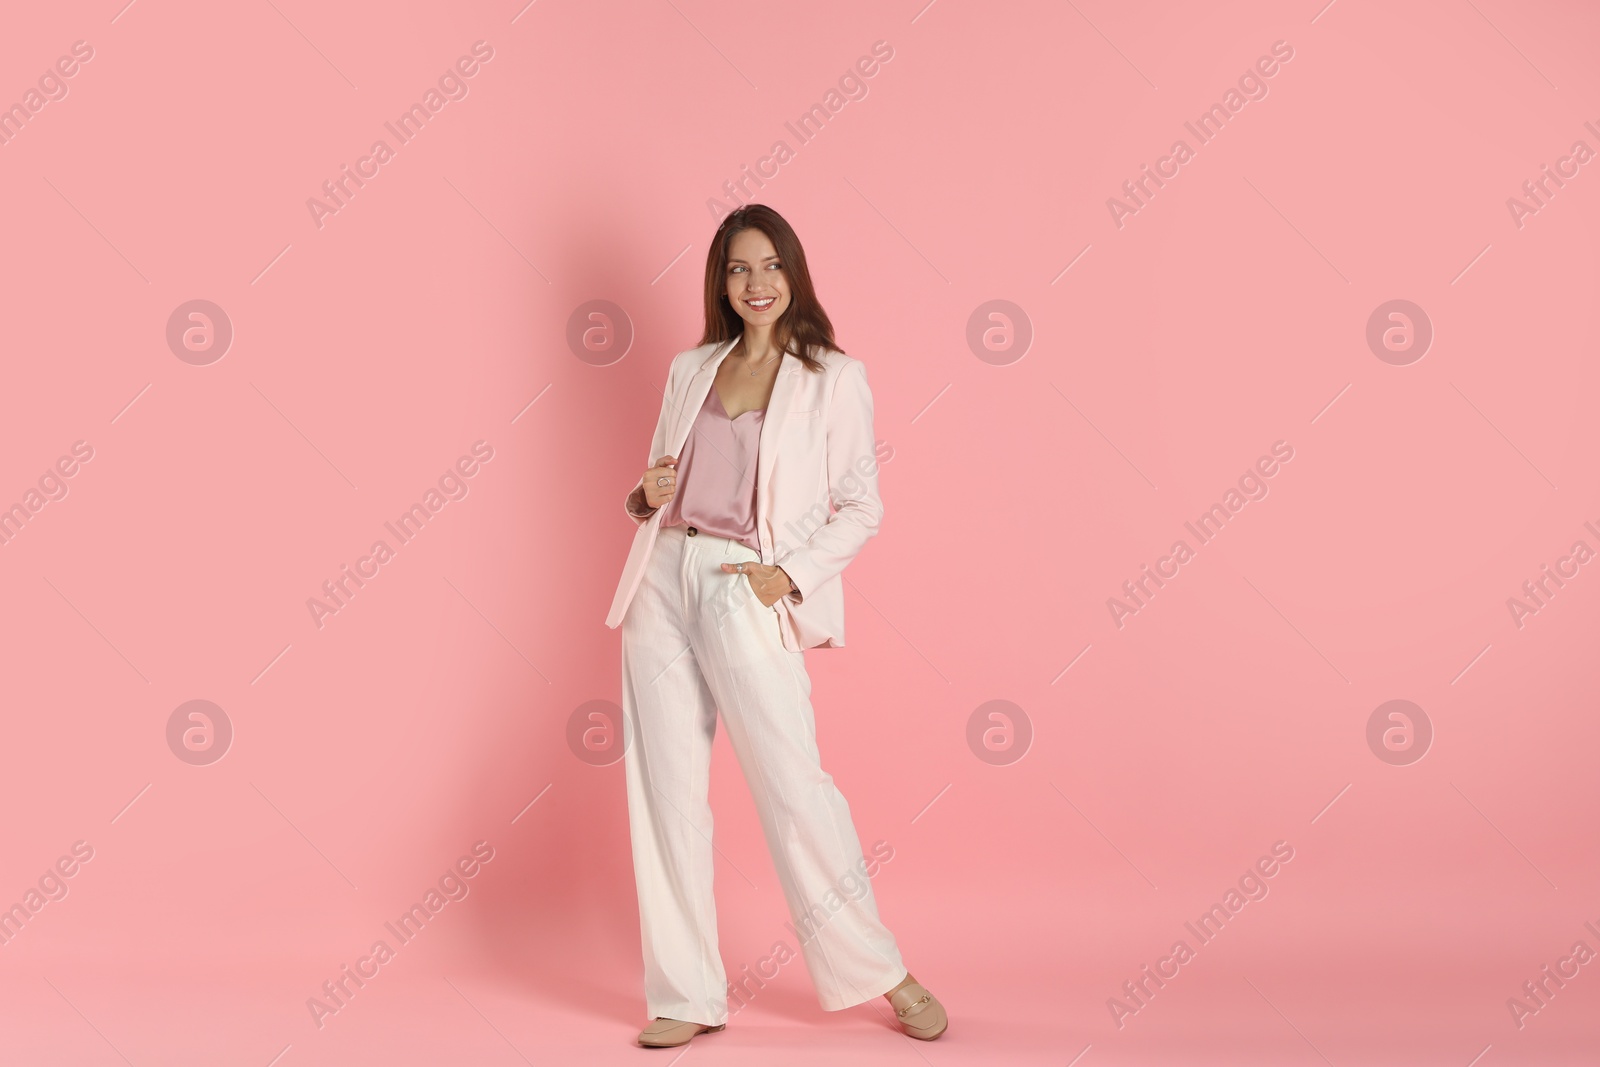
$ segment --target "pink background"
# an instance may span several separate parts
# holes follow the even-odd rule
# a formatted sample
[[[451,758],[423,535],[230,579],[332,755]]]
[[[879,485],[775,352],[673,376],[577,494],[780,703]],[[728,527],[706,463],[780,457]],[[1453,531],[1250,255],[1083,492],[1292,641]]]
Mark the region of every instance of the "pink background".
[[[1594,408],[1597,161],[1518,227],[1506,202],[1600,124],[1596,9],[1578,2],[1061,4],[372,3],[114,1],[18,6],[0,39],[0,104],[20,99],[80,39],[95,53],[0,151],[5,224],[0,504],[16,503],[80,439],[94,454],[0,551],[6,703],[0,903],[15,903],[78,840],[94,855],[0,952],[5,1064],[635,1063],[644,1001],[621,764],[588,765],[566,742],[573,713],[619,696],[619,633],[602,625],[633,529],[620,504],[640,472],[669,357],[697,341],[711,198],[783,138],[796,153],[758,193],[797,227],[842,348],[870,366],[887,521],[846,576],[849,647],[809,653],[821,747],[867,842],[890,843],[875,891],[911,967],[952,1013],[945,1039],[913,1047],[876,1004],[825,1015],[797,961],[689,1054],[693,1063],[1380,1064],[1592,1063],[1600,1011],[1600,964],[1589,964],[1519,1030],[1505,1002],[1600,926],[1595,695],[1600,576],[1591,562],[1519,628],[1506,602],[1600,523]],[[730,975],[766,956],[788,918],[744,783],[720,736],[714,776],[722,950]],[[305,1003],[479,840],[494,850],[469,887],[320,1029]],[[1268,888],[1120,1029],[1106,1005],[1279,840],[1295,850]],[[320,229],[305,205],[479,39],[494,57]],[[479,440],[494,458],[320,630],[305,606]],[[167,346],[168,317],[195,298],[220,305],[235,333],[222,359],[193,366]],[[1399,698],[1423,708],[1434,736],[1421,761],[1391,766],[1366,741],[1373,709]],[[222,708],[235,733],[222,760],[191,766],[167,744],[173,709],[199,698]],[[1199,547],[1184,529],[1279,440],[1295,452],[1213,542]],[[1423,308],[1435,338],[1408,366],[1380,361],[1365,339],[1374,309],[1400,298]],[[1279,40],[1294,53],[1208,145],[1184,130]],[[878,42],[894,53],[809,144],[785,129]],[[968,320],[991,299],[1019,306],[1033,342],[982,360],[967,343]],[[1183,136],[1196,155],[1119,229],[1106,202]],[[618,304],[634,331],[626,352],[572,350],[568,320],[592,299]],[[1120,629],[1106,604],[1181,537],[1196,555]],[[986,763],[967,742],[971,717],[991,700],[1012,701],[1033,736]]]

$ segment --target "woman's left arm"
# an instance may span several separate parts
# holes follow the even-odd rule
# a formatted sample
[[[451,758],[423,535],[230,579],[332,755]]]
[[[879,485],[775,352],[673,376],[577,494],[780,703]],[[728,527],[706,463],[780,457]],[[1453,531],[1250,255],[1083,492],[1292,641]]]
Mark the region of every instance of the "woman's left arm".
[[[873,427],[873,404],[863,361],[853,361],[840,372],[830,406],[826,434],[826,455],[829,497],[836,510],[805,542],[774,562],[789,576],[799,592],[790,594],[798,602],[822,583],[843,571],[880,527],[883,509],[878,490],[878,470]]]

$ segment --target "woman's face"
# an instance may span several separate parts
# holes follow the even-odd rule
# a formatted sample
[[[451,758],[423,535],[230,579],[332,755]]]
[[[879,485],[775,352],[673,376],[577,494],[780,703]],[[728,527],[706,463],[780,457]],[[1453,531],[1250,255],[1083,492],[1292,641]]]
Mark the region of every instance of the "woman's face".
[[[788,307],[791,299],[787,276],[769,237],[761,229],[749,228],[736,233],[730,242],[726,282],[729,302],[746,323],[753,326],[769,326],[777,321]]]

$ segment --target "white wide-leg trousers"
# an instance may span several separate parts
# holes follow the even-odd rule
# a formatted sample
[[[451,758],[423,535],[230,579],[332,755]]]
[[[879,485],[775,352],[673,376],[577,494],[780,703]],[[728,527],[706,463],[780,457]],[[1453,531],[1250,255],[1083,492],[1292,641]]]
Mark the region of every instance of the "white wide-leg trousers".
[[[759,553],[738,542],[677,525],[660,530],[648,565],[622,624],[622,708],[630,738],[625,757],[632,851],[640,913],[648,1015],[719,1026],[728,1020],[728,987],[718,947],[713,890],[712,812],[709,803],[709,765],[718,709],[752,794],[804,959],[823,1010],[840,1010],[881,996],[907,976],[895,940],[880,920],[848,804],[820,762],[804,654],[782,647],[775,607],[762,606],[743,574],[722,572],[721,563],[760,562]]]

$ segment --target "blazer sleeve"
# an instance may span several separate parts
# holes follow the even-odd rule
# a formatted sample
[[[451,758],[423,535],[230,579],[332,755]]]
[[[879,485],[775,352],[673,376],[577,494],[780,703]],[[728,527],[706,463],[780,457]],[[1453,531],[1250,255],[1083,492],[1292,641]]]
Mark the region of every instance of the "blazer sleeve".
[[[655,464],[656,460],[666,453],[667,438],[671,425],[670,413],[674,411],[676,376],[679,361],[675,358],[670,366],[657,425],[653,435],[646,464],[647,469]],[[640,482],[631,489],[625,501],[625,512],[636,526],[644,525],[657,509],[649,508],[646,502],[641,478]]]
[[[855,359],[841,371],[829,409],[826,442],[828,496],[835,510],[805,542],[775,561],[797,585],[800,600],[827,580],[841,573],[880,527],[883,509],[878,489],[878,472],[873,425],[873,403],[863,362]]]

